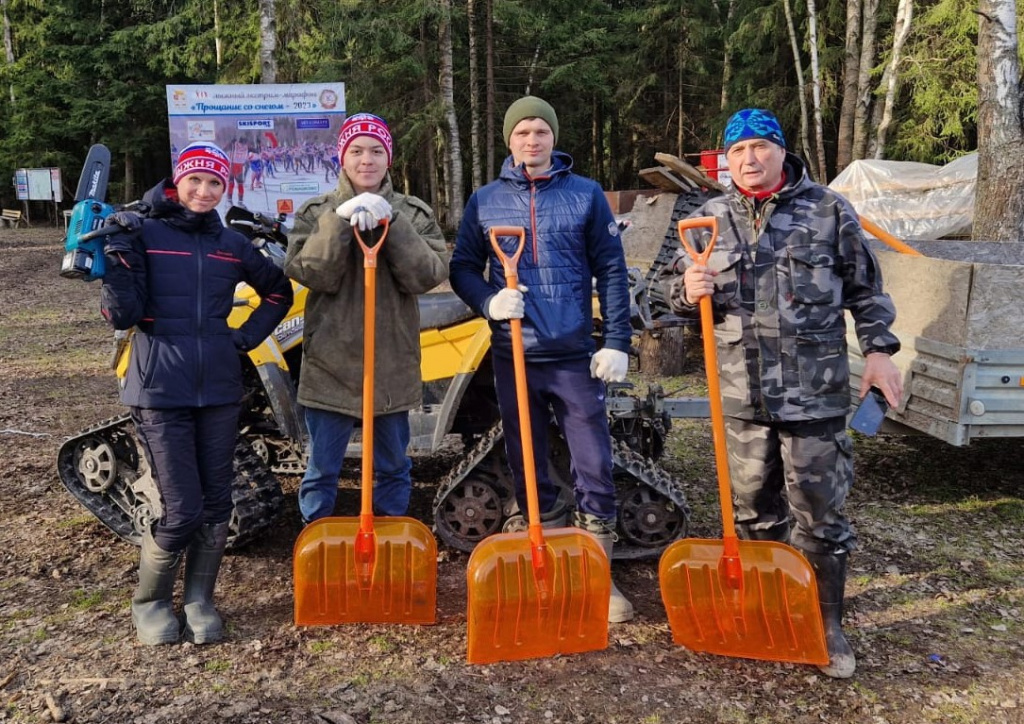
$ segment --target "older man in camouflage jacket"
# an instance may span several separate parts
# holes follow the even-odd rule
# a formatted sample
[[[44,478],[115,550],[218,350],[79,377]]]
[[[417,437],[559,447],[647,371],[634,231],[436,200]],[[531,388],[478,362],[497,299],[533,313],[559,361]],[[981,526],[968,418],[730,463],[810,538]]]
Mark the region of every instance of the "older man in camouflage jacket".
[[[902,396],[902,376],[889,357],[899,350],[899,340],[889,331],[896,314],[891,300],[883,291],[879,265],[867,245],[856,214],[845,199],[809,178],[802,160],[787,152],[781,128],[773,113],[748,108],[731,116],[724,135],[726,156],[734,187],[730,193],[710,200],[693,216],[714,216],[721,232],[706,266],[696,264],[683,252],[668,269],[670,305],[680,315],[697,316],[700,297],[712,295],[737,528],[746,539],[790,542],[790,516],[796,521],[791,542],[805,554],[815,571],[831,661],[822,671],[832,677],[847,678],[855,672],[855,657],[840,627],[848,555],[856,538],[842,509],[853,478],[851,442],[845,430],[850,401],[845,310],[850,310],[865,360],[860,397],[876,386],[894,407]],[[709,243],[707,230],[690,232],[694,247],[700,251]]]

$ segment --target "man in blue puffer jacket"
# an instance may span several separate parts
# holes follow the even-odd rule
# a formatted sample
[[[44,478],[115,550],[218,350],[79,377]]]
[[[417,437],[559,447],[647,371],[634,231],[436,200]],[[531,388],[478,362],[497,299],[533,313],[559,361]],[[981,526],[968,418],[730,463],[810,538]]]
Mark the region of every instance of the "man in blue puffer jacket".
[[[232,513],[233,459],[243,387],[240,355],[257,347],[275,328],[292,305],[292,288],[285,275],[242,234],[224,227],[216,209],[229,178],[230,160],[218,146],[202,143],[190,145],[179,154],[172,179],[163,181],[144,197],[153,210],[146,219],[121,211],[112,218],[126,230],[110,237],[105,246],[108,268],[101,291],[101,313],[117,330],[136,328],[121,402],[128,406],[162,500],[163,514],[143,536],[139,568],[139,583],[132,600],[132,618],[140,641],[147,645],[175,643],[182,632],[173,607],[173,589],[179,564],[185,559],[184,636],[195,644],[218,642],[224,628],[212,600]],[[232,310],[236,285],[244,282],[254,287],[262,302],[239,329],[229,327],[227,319]]]
[[[573,523],[597,536],[611,559],[616,513],[610,437],[605,407],[605,383],[625,380],[631,335],[627,270],[619,232],[606,199],[598,183],[572,173],[572,157],[554,150],[559,126],[554,108],[540,98],[527,96],[514,102],[506,112],[503,130],[511,154],[503,164],[499,179],[479,189],[470,198],[458,234],[450,268],[451,287],[469,306],[490,320],[495,386],[520,510],[526,510],[522,449],[513,367],[509,319],[522,318],[531,421],[541,513],[546,528],[564,525],[565,511],[557,509],[557,490],[547,475],[548,422],[552,413],[570,448],[576,503]],[[490,246],[490,228],[509,225],[526,228],[526,245],[518,266],[520,289],[507,289],[502,266]],[[633,606],[613,584],[608,621],[624,622],[633,618]],[[597,351],[593,337],[592,290],[595,279],[602,317],[603,347]],[[512,255],[516,239],[503,237],[503,251]]]

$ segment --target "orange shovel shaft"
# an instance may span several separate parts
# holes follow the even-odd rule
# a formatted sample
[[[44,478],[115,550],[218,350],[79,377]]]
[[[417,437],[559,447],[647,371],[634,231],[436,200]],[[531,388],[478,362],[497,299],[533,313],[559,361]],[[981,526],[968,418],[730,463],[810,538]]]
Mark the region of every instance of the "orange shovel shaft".
[[[378,253],[387,235],[389,227],[388,221],[384,220],[381,238],[372,247],[365,244],[357,228],[353,227],[355,238],[364,253],[364,324],[362,421],[360,530],[365,533],[373,530],[373,455],[374,399],[375,334],[376,270]]]
[[[736,580],[735,576],[742,576],[738,557],[739,553],[733,508],[720,380],[718,371],[717,344],[715,339],[712,300],[710,295],[704,295],[699,301],[704,354],[709,393],[713,437],[720,502],[723,516],[723,530],[724,558],[727,566],[732,568],[732,573],[726,573],[731,580]],[[718,221],[713,217],[701,217],[678,221],[678,231],[681,243],[696,264],[706,265],[718,235]],[[699,255],[686,239],[685,231],[692,228],[708,228],[711,232],[709,243]]]
[[[532,427],[529,411],[525,357],[521,319],[509,319],[510,325],[517,401],[520,423],[521,441],[530,539],[535,548],[544,544],[541,531],[534,451],[532,443]],[[491,227],[490,234],[492,247],[501,262],[508,289],[518,289],[518,261],[525,246],[525,229],[521,227]],[[519,239],[515,253],[511,255],[505,253],[498,242],[498,236],[513,236]],[[534,555],[536,565],[537,551]]]
[[[859,216],[859,220],[863,229],[871,234],[881,241],[900,253],[916,256],[924,256],[921,252],[908,245],[870,220],[863,216]]]

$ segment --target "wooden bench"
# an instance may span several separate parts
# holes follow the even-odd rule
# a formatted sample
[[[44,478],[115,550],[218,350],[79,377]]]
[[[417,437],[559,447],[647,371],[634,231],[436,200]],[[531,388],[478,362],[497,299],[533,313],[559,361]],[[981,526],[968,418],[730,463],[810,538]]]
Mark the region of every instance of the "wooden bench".
[[[27,223],[23,216],[22,211],[18,210],[3,209],[0,215],[0,220],[9,228],[15,228],[20,224],[27,227]]]

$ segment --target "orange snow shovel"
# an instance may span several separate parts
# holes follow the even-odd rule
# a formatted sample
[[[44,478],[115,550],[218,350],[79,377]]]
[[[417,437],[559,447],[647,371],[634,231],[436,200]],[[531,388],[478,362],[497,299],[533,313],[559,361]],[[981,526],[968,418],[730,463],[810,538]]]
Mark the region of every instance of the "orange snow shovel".
[[[478,544],[468,562],[468,662],[477,664],[528,659],[605,649],[608,637],[608,613],[611,582],[609,561],[596,537],[575,527],[542,530],[526,383],[526,370],[521,320],[511,318],[510,323],[528,513],[528,532],[496,534]],[[508,289],[518,288],[517,265],[526,241],[523,227],[495,227],[490,230],[491,244],[502,263]],[[497,237],[519,237],[514,255],[504,254]]]
[[[797,549],[775,541],[738,541],[734,522],[711,296],[700,298],[701,326],[710,399],[713,438],[724,533],[724,540],[682,539],[670,545],[660,559],[659,574],[662,596],[675,643],[696,651],[747,658],[824,665],[829,661],[818,599],[816,579],[809,563]],[[705,266],[718,234],[717,219],[707,217],[678,221],[678,232],[683,246],[695,262]],[[685,238],[685,230],[692,228],[711,228],[711,240],[699,256]]]
[[[319,519],[305,527],[294,545],[295,625],[328,625],[346,623],[387,623],[430,624],[435,622],[437,573],[437,543],[426,524],[409,517],[374,517],[372,504],[373,482],[374,361],[377,254],[387,235],[389,226],[385,220],[379,241],[372,247],[366,246],[355,226],[353,230],[364,255],[364,351],[361,465],[361,510],[358,518],[330,517]]]

